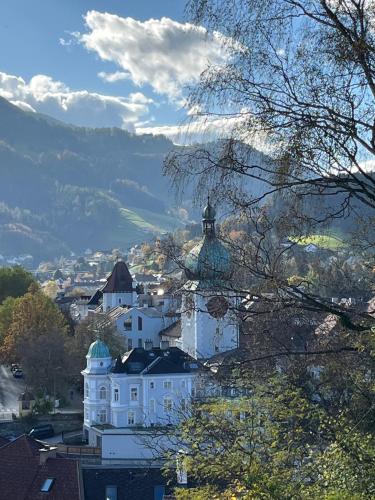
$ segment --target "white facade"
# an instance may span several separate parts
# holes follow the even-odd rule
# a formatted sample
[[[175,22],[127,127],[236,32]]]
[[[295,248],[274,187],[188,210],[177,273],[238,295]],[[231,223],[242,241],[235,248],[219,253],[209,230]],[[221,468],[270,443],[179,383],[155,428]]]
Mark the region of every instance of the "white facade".
[[[87,367],[82,373],[84,377],[84,428],[87,432],[89,444],[93,446],[98,446],[97,438],[99,432],[92,427],[108,424],[116,428],[129,430],[157,425],[164,425],[175,423],[186,412],[190,402],[194,382],[195,372],[152,374],[152,365],[165,355],[160,351],[160,356],[155,356],[155,361],[139,373],[115,373],[111,371],[112,363],[110,358],[100,359],[91,359],[87,357]]]
[[[126,344],[129,350],[135,347],[143,347],[146,341],[151,341],[153,346],[156,347],[160,344],[159,332],[173,323],[177,320],[177,316],[167,316],[154,307],[134,307],[130,309],[122,309],[116,317],[115,321],[118,332],[124,336]]]
[[[112,292],[108,293],[104,292],[103,295],[103,312],[107,312],[112,309],[118,306],[133,306],[136,302],[137,295],[135,291],[130,292]]]
[[[181,329],[182,335],[180,341],[176,341],[176,345],[195,359],[206,359],[211,357],[216,354],[228,351],[237,348],[239,344],[239,328],[238,321],[232,313],[234,300],[229,293],[217,293],[210,291],[200,292],[189,292],[184,295],[182,304],[181,321]],[[215,314],[216,318],[209,312],[208,308],[209,301],[218,299],[228,303],[228,308],[225,314],[220,317],[220,312]]]

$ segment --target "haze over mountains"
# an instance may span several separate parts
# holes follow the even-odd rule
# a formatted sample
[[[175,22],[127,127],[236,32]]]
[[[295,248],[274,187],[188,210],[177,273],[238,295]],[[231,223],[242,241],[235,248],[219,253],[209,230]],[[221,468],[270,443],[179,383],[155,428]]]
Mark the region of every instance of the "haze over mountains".
[[[0,97],[0,254],[9,255],[31,254],[38,260],[83,251],[88,247],[96,249],[125,248],[154,234],[171,230],[182,225],[171,208],[173,199],[167,179],[162,175],[163,158],[173,147],[172,142],[162,136],[137,136],[119,129],[92,129],[70,126],[43,115],[24,111]]]

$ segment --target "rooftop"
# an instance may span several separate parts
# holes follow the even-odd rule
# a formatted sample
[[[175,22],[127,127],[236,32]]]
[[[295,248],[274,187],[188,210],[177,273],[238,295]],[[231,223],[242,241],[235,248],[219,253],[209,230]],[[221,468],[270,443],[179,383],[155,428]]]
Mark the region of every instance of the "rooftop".
[[[30,500],[40,500],[40,498],[48,498],[48,500],[82,500],[80,489],[80,477],[78,461],[72,459],[58,458],[52,454],[41,461],[41,451],[53,453],[53,449],[44,444],[25,435],[23,435],[15,440],[0,447],[0,497],[5,499]],[[48,492],[42,494],[41,490],[47,479],[54,479]]]
[[[113,270],[109,277],[108,277],[106,285],[103,287],[102,292],[105,293],[133,292],[133,279],[125,262],[119,260],[115,265]]]

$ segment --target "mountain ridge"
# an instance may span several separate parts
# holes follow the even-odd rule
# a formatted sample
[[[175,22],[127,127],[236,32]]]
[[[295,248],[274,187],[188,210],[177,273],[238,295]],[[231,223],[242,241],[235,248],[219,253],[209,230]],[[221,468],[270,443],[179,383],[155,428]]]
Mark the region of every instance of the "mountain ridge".
[[[40,114],[24,111],[0,97],[0,165],[2,181],[0,185],[0,254],[13,256],[25,253],[32,254],[36,261],[60,256],[70,252],[79,253],[88,248],[118,247],[125,249],[156,234],[182,226],[169,200],[170,196],[168,180],[162,174],[163,158],[173,147],[173,143],[163,136],[137,135],[115,128],[93,129],[68,125]],[[157,214],[158,224],[152,221],[151,214]]]

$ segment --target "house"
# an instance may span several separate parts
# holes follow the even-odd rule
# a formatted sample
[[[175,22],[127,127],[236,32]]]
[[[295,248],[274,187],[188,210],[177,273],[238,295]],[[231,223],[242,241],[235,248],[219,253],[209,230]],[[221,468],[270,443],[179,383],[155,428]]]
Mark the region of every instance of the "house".
[[[122,499],[133,500],[163,500],[164,495],[171,492],[172,487],[166,484],[166,479],[159,468],[150,467],[144,468],[118,466],[114,468],[105,468],[96,466],[94,467],[85,467],[82,471],[85,494],[85,500],[118,500]]]
[[[204,378],[207,371],[202,365],[213,356],[238,348],[239,342],[238,322],[233,313],[237,300],[230,288],[232,262],[230,253],[217,237],[215,231],[215,211],[209,202],[203,212],[203,239],[188,255],[185,264],[187,281],[182,290],[181,322],[164,295],[139,296],[138,304],[125,303],[135,289],[129,274],[122,264],[123,285],[118,285],[118,279],[112,275],[109,286],[103,290],[103,304],[117,305],[108,311],[107,317],[116,322],[118,330],[127,336],[129,349],[114,362],[105,343],[99,339],[92,343],[87,354],[87,366],[82,372],[84,379],[84,432],[90,445],[101,447],[103,460],[121,460],[126,459],[149,460],[155,457],[146,442],[151,438],[160,448],[169,439],[164,430],[158,433],[158,429],[174,425],[188,410],[192,399],[196,393],[196,384],[205,388]],[[104,299],[105,293],[118,295]],[[210,382],[209,391],[216,393]],[[126,297],[120,297],[120,293],[129,293]]]
[[[87,356],[87,367],[82,373],[84,377],[84,431],[90,445],[102,447],[102,458],[124,458],[126,453],[131,454],[125,458],[135,458],[132,453],[136,453],[133,440],[134,434],[133,430],[161,425],[167,425],[176,422],[179,411],[184,411],[188,405],[193,386],[193,381],[198,365],[192,358],[178,348],[164,345],[159,348],[152,347],[151,342],[143,348],[135,348],[118,357],[113,367],[107,345],[99,339],[90,346]]]
[[[38,500],[42,499],[55,500],[84,500],[79,466],[79,462],[74,459],[58,457],[55,447],[51,447],[26,435],[22,435],[13,441],[0,447],[0,499],[29,500]]]

